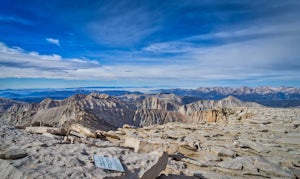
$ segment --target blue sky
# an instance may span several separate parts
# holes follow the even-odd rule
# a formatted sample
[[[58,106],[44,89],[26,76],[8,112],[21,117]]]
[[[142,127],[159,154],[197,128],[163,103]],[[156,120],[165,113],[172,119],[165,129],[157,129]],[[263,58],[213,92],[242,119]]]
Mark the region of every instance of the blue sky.
[[[191,88],[203,86],[293,86],[300,87],[300,10],[300,0],[284,1],[254,1],[246,0],[228,1],[150,0],[127,1],[123,0],[75,0],[71,1],[57,0],[46,1],[38,0],[0,0],[0,88],[50,88],[93,86],[147,86],[162,87],[160,86]]]

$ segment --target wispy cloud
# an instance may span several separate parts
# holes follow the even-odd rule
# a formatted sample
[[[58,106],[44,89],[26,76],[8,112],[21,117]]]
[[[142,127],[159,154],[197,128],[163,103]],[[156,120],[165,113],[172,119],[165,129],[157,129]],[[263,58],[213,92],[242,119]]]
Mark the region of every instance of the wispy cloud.
[[[50,38],[46,38],[45,40],[50,43],[58,46],[59,48],[60,46],[60,44],[59,39]]]
[[[14,16],[0,16],[0,22],[9,23],[15,23],[25,25],[31,25],[34,24],[30,21],[26,19],[20,17]]]

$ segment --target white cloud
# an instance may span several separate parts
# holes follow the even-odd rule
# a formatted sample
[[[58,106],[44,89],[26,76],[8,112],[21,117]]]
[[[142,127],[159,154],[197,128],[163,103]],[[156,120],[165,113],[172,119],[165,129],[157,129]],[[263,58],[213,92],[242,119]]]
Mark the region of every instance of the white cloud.
[[[70,77],[66,74],[71,71],[75,71],[78,69],[85,69],[93,67],[101,66],[97,61],[93,61],[81,59],[73,58],[64,58],[56,54],[48,55],[42,55],[37,52],[28,52],[18,47],[8,47],[3,43],[0,42],[0,72],[1,70],[0,77],[3,78],[11,77],[28,78],[57,78],[66,79]]]
[[[50,38],[46,38],[46,42],[47,41],[52,44],[56,45],[60,47],[60,44],[59,39]]]

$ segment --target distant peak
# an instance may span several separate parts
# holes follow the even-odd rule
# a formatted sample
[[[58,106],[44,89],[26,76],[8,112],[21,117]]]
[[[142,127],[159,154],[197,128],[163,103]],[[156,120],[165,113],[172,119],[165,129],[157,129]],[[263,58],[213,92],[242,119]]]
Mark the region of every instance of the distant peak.
[[[227,97],[222,99],[223,101],[227,100],[225,101],[241,101],[239,99],[231,95],[230,95]]]
[[[107,94],[101,94],[97,92],[93,92],[88,95],[89,96],[98,98],[107,99],[109,98],[109,95]]]

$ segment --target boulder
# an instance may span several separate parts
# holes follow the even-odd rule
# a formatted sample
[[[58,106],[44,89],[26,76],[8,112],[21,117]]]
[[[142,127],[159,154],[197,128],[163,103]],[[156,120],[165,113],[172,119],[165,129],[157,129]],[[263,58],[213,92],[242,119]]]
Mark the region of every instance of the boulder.
[[[13,149],[9,150],[1,151],[0,156],[1,159],[9,159],[11,160],[23,158],[27,156],[28,154],[27,155],[26,151],[18,149]]]
[[[89,128],[83,126],[79,124],[72,124],[69,129],[69,131],[74,131],[81,134],[87,136],[85,137],[95,138],[97,137],[96,132],[93,130]]]

